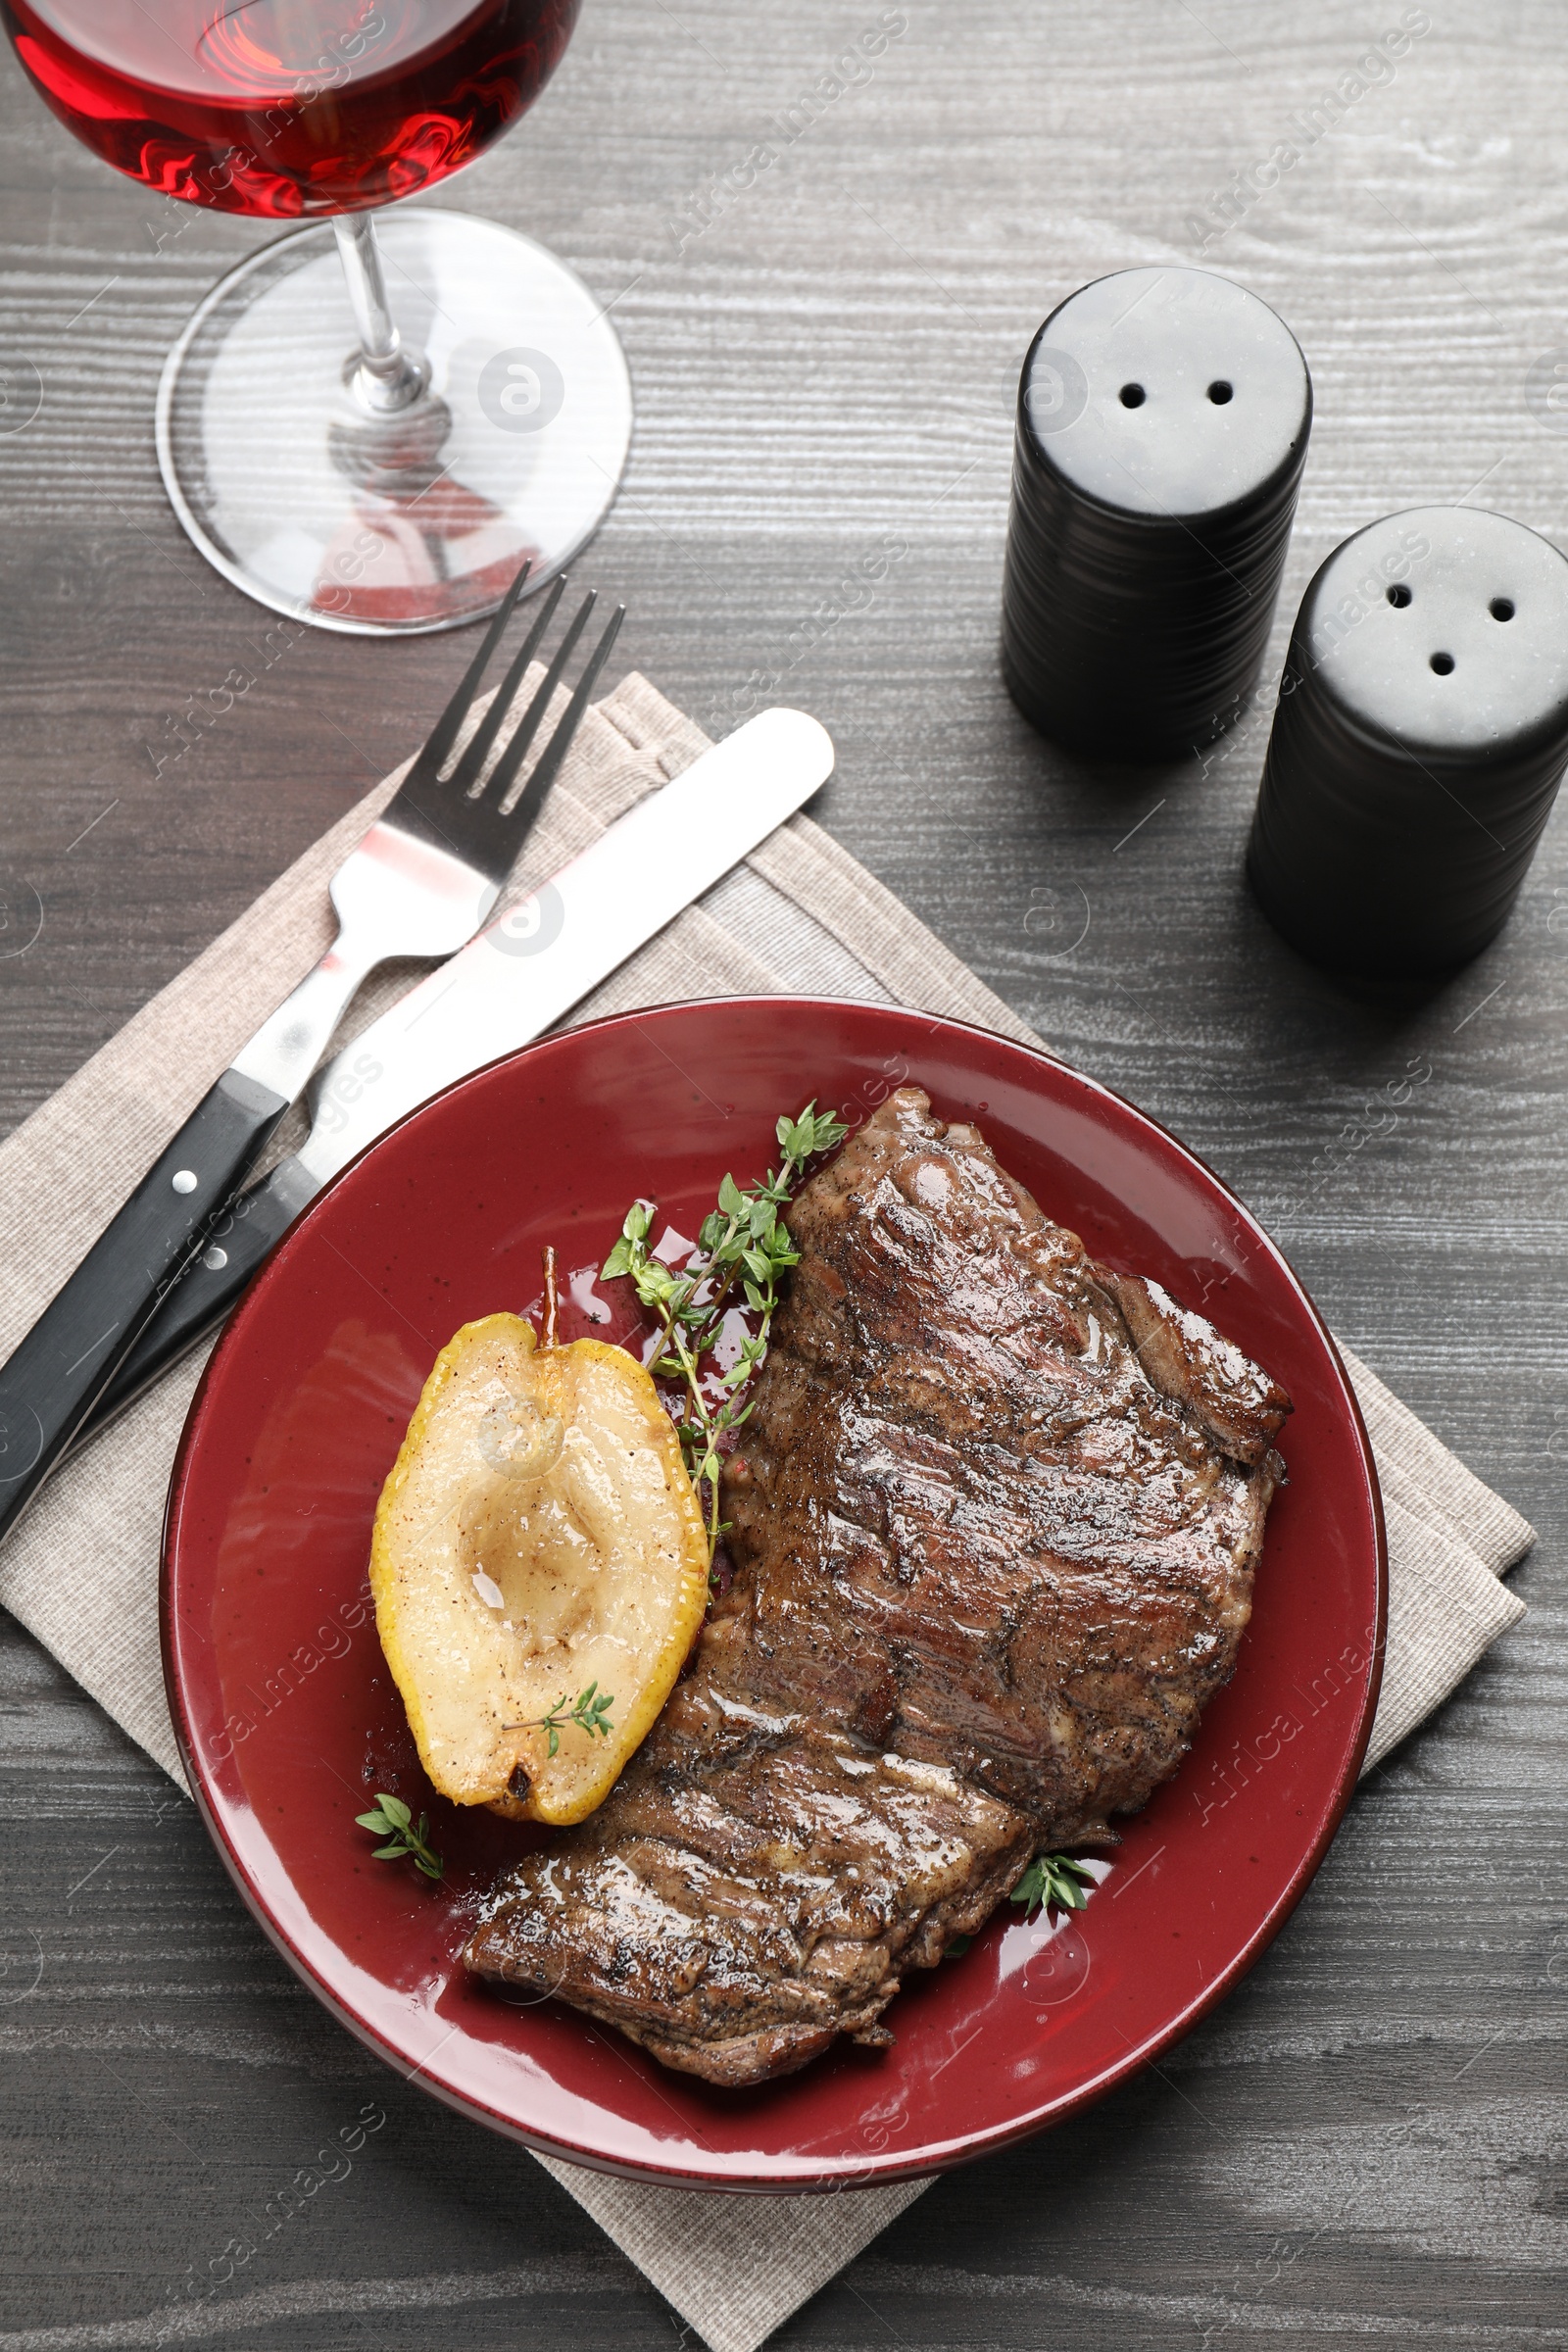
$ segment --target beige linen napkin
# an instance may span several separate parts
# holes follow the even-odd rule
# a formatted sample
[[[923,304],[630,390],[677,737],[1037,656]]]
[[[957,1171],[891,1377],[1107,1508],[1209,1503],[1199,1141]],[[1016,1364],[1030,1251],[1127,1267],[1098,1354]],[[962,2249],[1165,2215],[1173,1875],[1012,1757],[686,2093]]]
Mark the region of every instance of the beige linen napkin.
[[[396,785],[395,776],[373,790],[0,1148],[0,1362],[4,1359],[239,1045],[329,944],[326,880]],[[976,1022],[1027,1043],[1041,1042],[894,898],[810,820],[799,816],[631,959],[577,1011],[576,1019],[670,999],[745,993],[823,993],[895,1002]],[[164,1491],[206,1349],[176,1369],[61,1470],[0,1552],[0,1599],[169,1773],[180,1776],[159,1667],[157,1590]],[[1534,1541],[1529,1525],[1470,1473],[1346,1349],[1374,1446],[1389,1522],[1391,1605],[1387,1664],[1367,1770],[1453,1690],[1492,1641],[1524,1610],[1497,1580]],[[922,2191],[924,2184],[763,2201],[631,2183],[540,2158],[716,2352],[750,2352]],[[708,739],[647,682],[633,674],[585,718],[508,896],[520,899],[634,802],[688,764]],[[376,977],[352,1007],[342,1035],[356,1033],[417,975],[407,966]],[[292,1149],[299,1129],[288,1128],[275,1150]]]

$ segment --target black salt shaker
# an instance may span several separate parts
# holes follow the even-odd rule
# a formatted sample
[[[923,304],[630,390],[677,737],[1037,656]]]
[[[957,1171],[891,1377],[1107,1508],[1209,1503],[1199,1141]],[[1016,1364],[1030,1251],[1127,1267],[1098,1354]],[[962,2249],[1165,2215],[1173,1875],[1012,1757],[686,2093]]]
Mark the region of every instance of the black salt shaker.
[[[1308,441],[1313,396],[1305,361],[1292,333],[1262,300],[1213,273],[1182,267],[1125,271],[1084,286],[1051,314],[1032,344],[1020,377],[1011,512],[1004,592],[1003,673],[1015,703],[1045,732],[1089,757],[1140,760],[1178,757],[1212,740],[1238,717],[1264,655]]]
[[[1468,960],[1497,933],[1513,906],[1568,760],[1568,560],[1536,532],[1501,515],[1438,506],[1391,515],[1354,534],[1328,559],[1309,586],[1295,624],[1248,855],[1249,877],[1266,912],[1293,945],[1317,962],[1363,974],[1435,973]]]

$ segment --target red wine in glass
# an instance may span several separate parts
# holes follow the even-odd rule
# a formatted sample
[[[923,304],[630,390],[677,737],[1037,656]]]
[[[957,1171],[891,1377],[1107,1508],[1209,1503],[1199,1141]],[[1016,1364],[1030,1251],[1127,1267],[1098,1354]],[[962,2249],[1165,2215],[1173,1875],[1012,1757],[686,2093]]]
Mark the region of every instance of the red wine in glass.
[[[578,0],[0,0],[18,56],[43,98],[82,142],[122,172],[169,195],[222,210],[278,219],[355,211],[432,186],[474,158],[527,109],[553,71],[572,31]]]
[[[530,107],[564,55],[580,0],[0,0],[0,19],[38,93],[82,143],[132,180],[193,206],[299,223],[293,234],[244,260],[201,304],[165,367],[156,411],[160,464],[178,518],[210,562],[263,604],[321,625],[374,634],[445,627],[493,610],[523,557],[540,586],[590,537],[615,491],[630,440],[631,385],[606,304],[550,254],[514,230],[444,208],[398,206],[474,160]]]

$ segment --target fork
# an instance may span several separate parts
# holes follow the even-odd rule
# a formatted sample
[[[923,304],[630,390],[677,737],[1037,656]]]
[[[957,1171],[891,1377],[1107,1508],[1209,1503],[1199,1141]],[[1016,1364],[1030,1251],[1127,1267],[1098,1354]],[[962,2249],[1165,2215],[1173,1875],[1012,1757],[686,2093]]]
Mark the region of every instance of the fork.
[[[207,1240],[208,1229],[309,1081],[345,1008],[369,971],[392,957],[444,959],[475,936],[488,915],[579,725],[625,613],[618,606],[588,656],[564,713],[515,800],[508,801],[598,600],[590,591],[571,618],[543,678],[503,744],[502,737],[567,583],[558,578],[466,743],[457,750],[484,677],[528,577],[523,564],[466,672],[391,802],[334,874],[328,888],[339,930],[330,950],[235,1056],[4,1366],[0,1368],[0,1538],[22,1514],[167,1293]]]

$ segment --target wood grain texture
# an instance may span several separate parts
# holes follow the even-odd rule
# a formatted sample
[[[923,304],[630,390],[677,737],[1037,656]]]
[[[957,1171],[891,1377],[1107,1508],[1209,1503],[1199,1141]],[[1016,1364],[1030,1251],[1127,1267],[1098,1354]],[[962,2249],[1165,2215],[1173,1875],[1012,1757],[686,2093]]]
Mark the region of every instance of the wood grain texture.
[[[1568,1118],[1568,819],[1553,819],[1511,926],[1483,959],[1437,989],[1350,988],[1312,972],[1263,923],[1239,877],[1269,701],[1201,764],[1100,773],[1054,753],[1011,710],[995,665],[1013,386],[1028,335],[1073,285],[1117,267],[1197,257],[1209,202],[1409,12],[1331,1],[915,0],[869,78],[784,147],[774,118],[882,14],[876,6],[588,0],[575,45],[532,120],[442,199],[539,234],[615,305],[640,402],[625,493],[578,573],[632,605],[620,653],[714,728],[767,695],[813,708],[841,748],[823,820],[1061,1052],[1175,1128],[1273,1224],[1337,1328],[1543,1535],[1517,1581],[1533,1614],[1362,1792],[1302,1909],[1244,1987],[1163,2066],[1073,2126],[939,2185],[782,2335],[798,2346],[1072,2344],[1120,2352],[1277,2341],[1540,2347],[1568,2342],[1568,1851],[1563,1320]],[[0,1643],[4,1791],[0,2348],[156,2344],[181,2281],[221,2277],[225,2246],[371,2101],[386,2125],[169,2339],[249,2347],[669,2344],[670,2313],[530,2161],[436,2107],[364,2056],[293,1983],[232,1894],[191,1810],[14,1627]],[[0,415],[6,742],[0,772],[0,1120],[19,1120],[418,736],[454,674],[456,644],[281,637],[192,554],[166,506],[152,450],[152,394],[162,355],[198,294],[262,232],[156,201],[97,166],[35,102],[8,59],[0,75],[4,352],[39,370],[38,415]],[[1473,496],[1568,544],[1568,443],[1526,406],[1531,365],[1567,339],[1561,13],[1545,0],[1432,0],[1431,24],[1205,255],[1278,306],[1307,350],[1319,407],[1273,657],[1311,570],[1350,528],[1400,506]],[[256,682],[177,762],[168,719],[238,666]],[[906,547],[868,608],[833,617],[856,564],[888,540]],[[712,180],[770,138],[783,150],[750,189],[715,207]]]

